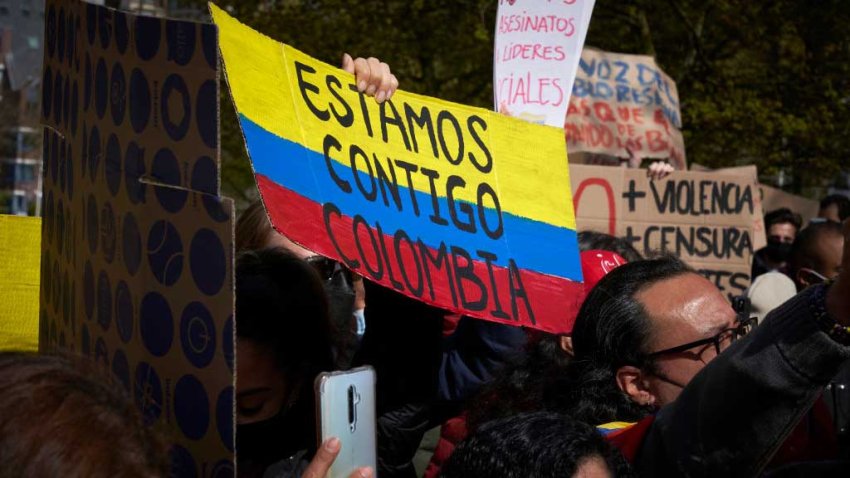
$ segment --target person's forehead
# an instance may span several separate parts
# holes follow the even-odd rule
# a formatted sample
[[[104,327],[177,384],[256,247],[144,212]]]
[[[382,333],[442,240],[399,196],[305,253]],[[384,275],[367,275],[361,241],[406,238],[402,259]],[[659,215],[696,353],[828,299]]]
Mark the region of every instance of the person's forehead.
[[[729,326],[736,316],[729,303],[715,286],[704,278],[694,273],[690,273],[656,283],[637,294],[637,298],[642,304],[656,325],[656,334],[662,343],[669,337],[672,341],[677,337],[682,339],[689,338],[693,340],[710,336]]]
[[[276,367],[274,357],[274,353],[266,347],[261,346],[252,340],[249,339],[237,338],[237,372],[240,388],[249,388],[249,386],[257,386],[280,378],[280,372]]]
[[[793,224],[786,222],[781,223],[777,223],[770,226],[769,230],[769,234],[780,234],[784,233],[792,235],[796,232],[796,228]]]

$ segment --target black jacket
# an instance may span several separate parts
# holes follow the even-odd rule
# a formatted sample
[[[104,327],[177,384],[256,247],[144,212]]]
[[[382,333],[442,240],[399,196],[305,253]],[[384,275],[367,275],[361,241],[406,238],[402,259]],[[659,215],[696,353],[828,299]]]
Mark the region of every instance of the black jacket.
[[[819,329],[814,319],[816,289],[811,287],[771,313],[759,327],[708,364],[689,384],[675,402],[659,411],[638,452],[635,467],[642,476],[757,476],[763,471],[787,436],[822,393],[824,388],[850,358],[850,348],[839,344]]]

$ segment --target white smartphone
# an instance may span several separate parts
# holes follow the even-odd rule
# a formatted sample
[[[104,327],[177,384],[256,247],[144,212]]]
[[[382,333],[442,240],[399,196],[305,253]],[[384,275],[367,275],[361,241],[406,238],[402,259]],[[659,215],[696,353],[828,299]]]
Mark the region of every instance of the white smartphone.
[[[376,439],[375,385],[376,379],[374,369],[368,365],[346,371],[326,372],[319,375],[315,381],[315,389],[317,397],[317,416],[320,433],[320,443],[332,437],[337,437],[341,444],[341,450],[330,469],[328,478],[348,478],[353,471],[360,467],[369,466],[377,473]]]

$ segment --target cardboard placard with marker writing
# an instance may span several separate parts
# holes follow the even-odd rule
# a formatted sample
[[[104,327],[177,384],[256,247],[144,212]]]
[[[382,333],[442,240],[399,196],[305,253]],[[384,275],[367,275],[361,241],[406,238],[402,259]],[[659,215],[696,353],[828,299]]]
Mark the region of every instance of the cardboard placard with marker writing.
[[[571,167],[572,187],[579,230],[594,230],[625,238],[641,253],[666,252],[680,257],[720,288],[722,292],[730,296],[739,295],[749,286],[751,261],[754,248],[754,218],[762,214],[757,200],[759,192],[750,177],[678,171],[660,181],[650,181],[645,170],[613,167],[576,165]]]
[[[48,0],[46,7],[42,115],[44,124],[44,174],[40,346],[43,351],[65,350],[94,358],[125,387],[149,424],[167,429],[173,440],[171,455],[175,476],[233,476],[233,204],[219,195],[217,31],[213,25],[140,16],[77,1]]]
[[[566,304],[574,302],[582,289],[565,142],[562,129],[528,123],[490,111],[399,91],[381,105],[356,90],[352,76],[258,33],[212,5],[213,17],[221,32],[221,47],[227,78],[264,203],[275,228],[302,246],[338,261],[368,279],[429,304],[474,317],[557,332],[568,330]]]

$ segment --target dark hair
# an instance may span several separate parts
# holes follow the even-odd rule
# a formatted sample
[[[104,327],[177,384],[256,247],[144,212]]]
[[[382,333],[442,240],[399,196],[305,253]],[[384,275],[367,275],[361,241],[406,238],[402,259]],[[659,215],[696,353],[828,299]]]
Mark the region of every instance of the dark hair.
[[[582,231],[578,233],[578,243],[580,251],[595,250],[604,250],[617,253],[627,261],[631,262],[643,260],[643,256],[625,239],[615,237],[608,234],[592,231]]]
[[[288,430],[287,433],[300,434],[309,446],[314,445],[315,429],[315,400],[312,391],[313,380],[320,372],[333,370],[333,363],[328,304],[323,285],[316,271],[307,263],[281,248],[270,248],[241,253],[236,264],[236,334],[241,339],[247,339],[273,352],[277,367],[282,372],[289,392],[297,395],[290,413],[302,415],[301,430]]]
[[[840,194],[833,194],[827,196],[820,201],[820,210],[823,210],[832,205],[836,205],[838,209],[838,215],[840,220],[843,221],[850,217],[850,198]]]
[[[459,444],[443,467],[440,476],[444,478],[512,477],[567,478],[573,476],[584,461],[595,457],[602,459],[614,476],[633,476],[630,467],[618,450],[614,449],[595,428],[555,413],[547,412],[537,412],[519,415],[487,423],[476,432]]]
[[[570,359],[560,345],[560,336],[536,330],[527,330],[528,338],[524,352],[506,365],[490,384],[486,385],[473,401],[467,412],[467,424],[469,430],[474,431],[483,423],[496,419],[512,416],[519,413],[537,411],[544,408],[543,401],[544,393],[556,377],[563,374]]]
[[[161,436],[153,429],[144,425],[141,415],[125,393],[123,388],[94,365],[79,358],[18,352],[0,352],[0,460],[3,476],[71,476],[104,477],[120,476],[135,477],[166,476],[169,464],[166,446]]]
[[[765,229],[769,230],[772,225],[788,223],[793,225],[798,232],[802,226],[802,217],[798,214],[793,212],[787,208],[781,208],[768,212],[764,217]]]
[[[267,246],[269,236],[272,231],[272,227],[264,206],[261,200],[256,200],[238,217],[235,228],[235,248],[237,253],[248,250],[256,250],[261,249]]]
[[[652,367],[652,363],[646,356],[652,329],[650,318],[642,305],[635,297],[638,293],[656,283],[695,271],[676,257],[664,256],[655,259],[633,262],[620,266],[604,277],[591,291],[582,305],[572,332],[574,357],[567,367],[567,373],[555,379],[544,399],[548,403],[557,404],[558,409],[582,421],[595,425],[615,421],[636,421],[653,411],[649,406],[637,404],[618,388],[615,378],[616,370],[622,366]]]
[[[796,237],[790,251],[788,265],[788,275],[796,282],[797,272],[802,268],[808,268],[816,270],[821,270],[827,265],[822,263],[818,245],[820,238],[829,235],[835,235],[839,237],[843,237],[842,227],[839,223],[828,221],[829,222],[815,223],[811,224],[800,232]]]

